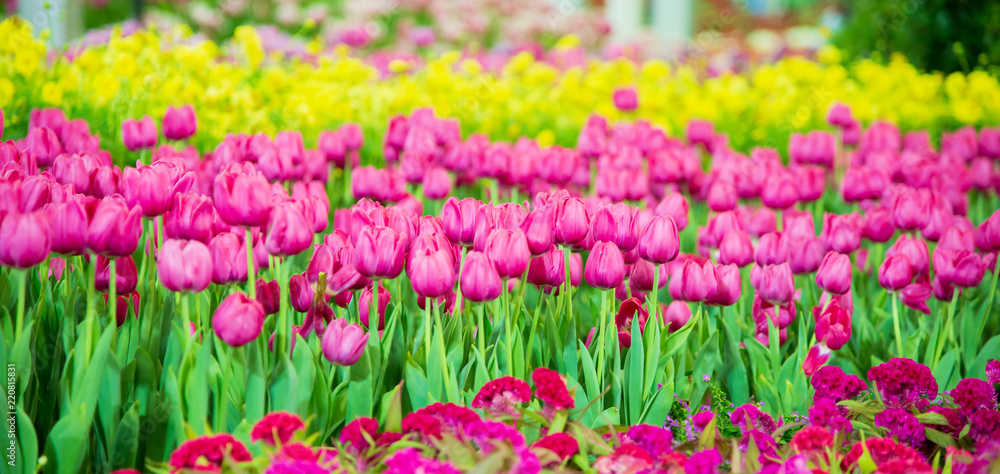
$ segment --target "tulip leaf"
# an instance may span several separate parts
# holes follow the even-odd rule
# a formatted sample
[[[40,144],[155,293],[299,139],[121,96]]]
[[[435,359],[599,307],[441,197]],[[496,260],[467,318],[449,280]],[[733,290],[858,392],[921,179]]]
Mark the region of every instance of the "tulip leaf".
[[[36,467],[38,459],[38,446],[37,435],[31,419],[24,411],[19,402],[16,409],[17,436],[16,457],[22,474],[30,474],[36,472]]]
[[[414,411],[424,407],[429,404],[427,399],[430,392],[427,379],[421,367],[416,363],[412,357],[408,357],[406,363],[404,371],[406,383],[405,387],[409,396],[410,406]]]
[[[727,384],[731,401],[737,406],[747,403],[749,400],[749,392],[747,380],[747,371],[741,355],[738,343],[739,339],[734,335],[734,331],[730,322],[729,313],[726,318],[719,319],[723,329],[723,335],[725,339],[725,355],[722,359],[723,371],[719,373],[725,373],[727,378]]]
[[[402,410],[402,388],[405,382],[401,382],[395,387],[389,391],[382,397],[380,405],[380,414],[379,418],[381,426],[388,432],[399,432],[403,429],[401,428]]]
[[[247,385],[245,405],[245,419],[255,422],[263,417],[265,413],[265,408],[266,382],[267,376],[265,372],[261,351],[261,345],[255,341],[239,349],[246,350],[248,367],[247,374]]]
[[[965,376],[968,377],[985,379],[985,368],[990,359],[996,358],[1000,351],[1000,335],[992,337],[979,351],[979,354],[968,366]]]
[[[663,426],[669,413],[673,403],[673,382],[668,381],[652,395],[646,404],[646,407],[641,419],[641,423],[657,426]]]
[[[947,390],[950,382],[955,376],[958,355],[958,351],[953,349],[947,352],[943,355],[938,363],[939,364],[932,369],[932,373],[941,390]]]
[[[528,376],[525,371],[525,359],[523,339],[520,331],[516,331],[512,336],[514,343],[512,356],[513,360],[513,369],[512,374],[516,377],[526,379]]]
[[[640,323],[638,317],[632,318],[631,337],[631,346],[629,350],[627,366],[628,366],[627,385],[628,389],[627,400],[627,412],[630,424],[638,424],[642,413],[643,399],[643,394],[645,390],[644,380],[645,374],[645,355]]]
[[[373,412],[373,399],[372,386],[373,382],[369,368],[369,356],[366,350],[362,355],[358,362],[350,367],[350,381],[348,385],[347,408],[345,419],[348,423],[359,417],[371,417]]]
[[[650,397],[651,388],[656,384],[655,378],[657,373],[660,349],[660,337],[661,331],[659,321],[654,321],[657,323],[648,325],[645,337],[649,340],[643,340],[643,346],[645,354],[642,394],[643,403],[646,403]]]
[[[714,331],[708,338],[698,351],[698,355],[695,358],[692,374],[693,386],[690,398],[687,399],[693,404],[701,404],[701,401],[708,386],[702,377],[707,376],[711,377],[715,368],[716,364],[715,360],[718,352],[718,332]]]
[[[950,435],[929,427],[924,427],[925,435],[928,440],[943,448],[952,447],[956,447],[957,445],[954,438]]]
[[[183,394],[186,405],[187,422],[198,435],[205,435],[205,422],[208,418],[209,390],[209,380],[208,371],[211,358],[211,344],[202,344],[199,350],[195,365],[183,380]],[[221,407],[221,403],[229,403],[228,396],[219,393],[216,408]],[[217,429],[229,429],[226,427],[217,427]]]
[[[117,469],[129,468],[135,465],[139,438],[142,434],[139,430],[139,408],[138,403],[133,403],[123,416],[116,430],[112,447],[110,460],[112,464],[110,468]]]
[[[603,402],[598,398],[602,391],[598,384],[596,372],[592,358],[583,341],[577,342],[579,348],[583,377],[585,385],[588,402],[595,401],[588,411],[591,415],[596,417],[596,414],[603,409]]]

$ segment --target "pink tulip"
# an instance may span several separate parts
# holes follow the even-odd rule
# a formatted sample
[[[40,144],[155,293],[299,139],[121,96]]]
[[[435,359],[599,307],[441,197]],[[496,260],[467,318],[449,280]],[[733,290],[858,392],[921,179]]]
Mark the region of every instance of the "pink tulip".
[[[732,306],[740,299],[742,291],[741,277],[738,266],[731,264],[726,265],[719,265],[715,267],[715,271],[717,284],[715,295],[706,299],[704,303],[715,306]]]
[[[270,315],[277,314],[280,310],[280,304],[281,292],[279,284],[277,280],[268,281],[261,279],[257,279],[255,283],[256,299],[261,305],[264,310],[264,315]]]
[[[623,87],[621,88],[617,88],[613,93],[613,100],[615,107],[624,112],[632,112],[638,108],[638,101],[636,89],[632,87]]]
[[[96,209],[98,201],[91,198],[85,198],[73,197],[64,203],[48,205],[45,210],[51,218],[51,250],[56,253],[67,255],[79,255],[85,253],[88,234],[89,221],[87,203],[91,204],[91,210]]]
[[[446,295],[452,291],[456,278],[455,258],[450,247],[450,242],[440,234],[425,234],[417,237],[408,256],[407,269],[407,274],[415,292],[420,296],[434,298]]]
[[[266,224],[273,205],[269,183],[265,177],[251,169],[246,172],[233,168],[224,171],[215,177],[213,184],[213,198],[219,217],[228,224],[236,226],[258,227]]]
[[[541,255],[532,258],[529,263],[527,281],[538,286],[559,286],[563,284],[565,280],[564,251],[553,245],[548,251]]]
[[[164,138],[171,140],[184,140],[194,135],[197,129],[197,120],[194,109],[191,105],[185,105],[179,108],[168,106],[162,124]]]
[[[794,279],[790,266],[786,263],[782,264],[768,265],[759,268],[760,274],[759,279],[754,286],[759,297],[763,300],[773,305],[780,305],[785,304],[791,301],[794,295]]]
[[[737,232],[733,231],[726,234],[720,243],[718,260],[720,264],[734,264],[739,267],[744,267],[754,261],[754,250],[749,235],[743,232]]]
[[[232,347],[241,347],[255,340],[262,330],[265,318],[264,309],[258,301],[248,298],[243,292],[237,292],[230,295],[217,307],[212,319],[212,326],[215,333],[223,342]]]
[[[862,230],[859,224],[860,219],[856,214],[852,215],[838,215],[827,212],[824,216],[824,225],[821,237],[825,246],[830,249],[837,252],[847,254],[852,252],[860,247]]]
[[[644,259],[657,264],[662,264],[673,260],[678,256],[680,243],[677,228],[671,216],[656,216],[649,223],[641,234],[638,244],[639,255]]]
[[[886,252],[886,257],[890,257],[899,254],[906,256],[914,276],[922,275],[927,276],[929,271],[930,263],[930,256],[926,242],[919,238],[912,238],[906,235],[902,235]]]
[[[884,207],[879,206],[870,210],[865,215],[863,220],[862,237],[870,241],[880,243],[889,241],[895,233],[895,228],[892,222],[892,216],[891,211]]]
[[[289,292],[291,304],[294,310],[303,313],[307,312],[313,304],[315,297],[315,291],[310,285],[306,278],[303,274],[294,274],[289,279]]]
[[[788,260],[788,248],[782,233],[777,232],[762,235],[755,251],[755,262],[760,266],[784,263]]]
[[[612,289],[620,285],[625,278],[625,263],[621,252],[613,242],[597,242],[588,257],[584,271],[584,275],[588,284],[597,288]]]
[[[915,189],[905,188],[895,197],[892,207],[892,221],[894,226],[898,229],[905,231],[909,231],[918,230],[926,226],[929,220],[930,210],[930,206],[929,199],[924,192]]]
[[[223,232],[211,239],[208,246],[212,260],[212,282],[223,285],[247,280],[247,264],[246,249],[240,237],[228,232]]]
[[[833,251],[829,251],[825,256],[817,272],[816,281],[818,286],[825,291],[835,294],[843,294],[850,290],[851,284],[851,262],[849,256]]]
[[[849,106],[838,102],[835,102],[831,107],[827,114],[826,119],[828,123],[836,127],[843,128],[852,122],[853,118],[851,110]]]
[[[122,140],[126,147],[131,151],[136,151],[155,147],[158,139],[156,126],[153,120],[148,116],[144,116],[141,120],[128,119],[122,122]]]
[[[368,286],[362,291],[358,302],[359,314],[362,325],[366,328],[371,329],[369,325],[370,319],[371,302],[373,297],[373,291],[372,286]],[[389,291],[379,281],[378,286],[378,306],[376,311],[378,318],[378,325],[377,330],[384,330],[385,324],[385,316],[386,310],[391,298]]]
[[[44,261],[51,251],[52,241],[52,225],[49,216],[42,211],[29,213],[12,213],[5,216],[0,212],[0,265],[23,269],[30,268]]]
[[[124,295],[135,290],[138,282],[138,273],[136,265],[132,257],[128,256],[114,259],[116,276],[115,281],[116,292],[120,295]],[[95,275],[95,290],[103,292],[108,292],[110,285],[110,259],[98,255],[96,260]]]
[[[790,208],[799,198],[794,176],[786,170],[778,168],[762,189],[761,198],[762,203],[769,208],[778,210]]]
[[[359,273],[363,276],[374,279],[391,279],[399,275],[402,271],[407,242],[405,236],[401,236],[391,228],[385,227],[366,227],[361,230],[355,243],[354,265]]]
[[[269,218],[265,243],[267,252],[271,255],[284,257],[298,254],[307,249],[312,243],[313,230],[300,211],[299,207],[291,200],[274,205]]]
[[[160,247],[157,260],[157,270],[160,282],[169,290],[180,292],[199,292],[207,288],[213,275],[212,256],[207,246],[201,242],[194,240],[187,240],[167,239]]]
[[[338,318],[329,323],[323,335],[322,344],[323,355],[333,364],[340,366],[351,366],[359,361],[368,342],[369,336],[358,324],[350,324],[346,319]]]
[[[666,325],[669,332],[675,332],[687,324],[691,317],[691,310],[687,303],[680,301],[672,301],[667,307],[664,313],[664,324]]]
[[[423,191],[425,196],[430,199],[435,200],[443,199],[451,193],[452,189],[452,180],[450,175],[446,169],[439,167],[431,167],[423,176],[422,181]]]
[[[636,220],[637,210],[623,203],[619,203],[612,205],[603,205],[597,212],[591,223],[591,231],[595,242],[613,242],[621,252],[628,252],[635,248],[638,243],[639,235],[638,223]]]
[[[686,199],[683,194],[674,192],[667,195],[663,199],[657,206],[655,210],[655,215],[666,216],[670,216],[674,221],[679,232],[686,228],[688,221],[688,217],[689,207]]]
[[[829,359],[831,351],[824,343],[818,343],[820,344],[813,345],[808,352],[806,357],[803,362],[802,368],[806,376],[809,377],[817,372]]]
[[[30,129],[25,140],[25,147],[21,153],[28,156],[30,160],[36,162],[38,167],[45,168],[49,167],[53,165],[58,155],[63,154],[63,148],[56,132],[48,128],[41,127]]]
[[[531,256],[527,240],[522,229],[495,229],[490,234],[485,247],[485,253],[494,262],[501,279],[518,278],[526,271]]]
[[[795,251],[790,251],[788,261],[793,273],[797,275],[809,274],[817,271],[820,267],[827,250],[819,238],[813,237],[806,237],[789,240],[787,246]]]
[[[454,243],[465,246],[469,246],[473,244],[475,233],[475,222],[477,213],[479,209],[483,204],[474,198],[467,198],[460,200],[454,197],[447,199],[442,209],[442,218],[445,230],[445,235]]]
[[[586,237],[590,229],[590,221],[587,209],[582,200],[578,198],[573,198],[565,194],[554,199],[554,220],[555,224],[554,231],[554,243],[562,245],[575,245]]]
[[[193,193],[175,194],[174,203],[171,210],[165,213],[163,219],[166,238],[196,240],[207,244],[213,236],[213,225],[216,215],[214,207],[209,197]]]
[[[680,274],[679,299],[685,301],[696,302],[708,300],[714,297],[718,288],[715,269],[711,262],[707,260],[704,265],[692,260],[687,260],[684,264]],[[671,278],[673,280],[679,276],[676,275]]]
[[[880,267],[878,275],[879,282],[882,287],[891,291],[898,291],[909,285],[913,277],[913,273],[911,268],[911,264],[907,257],[902,254],[887,256]]]
[[[113,197],[104,199],[96,203],[92,212],[88,204],[88,213],[90,217],[87,233],[87,250],[100,255],[115,257],[121,257],[130,256],[137,249],[142,228],[140,224],[140,210],[137,206],[129,209],[118,195],[117,199]]]
[[[460,285],[462,296],[471,301],[477,302],[492,301],[500,296],[502,287],[500,276],[489,257],[483,253],[474,251],[467,254],[461,273]]]

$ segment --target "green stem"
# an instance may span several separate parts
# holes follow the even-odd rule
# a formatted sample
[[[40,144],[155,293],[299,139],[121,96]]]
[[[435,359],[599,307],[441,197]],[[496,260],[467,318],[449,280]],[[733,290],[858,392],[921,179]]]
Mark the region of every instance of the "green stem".
[[[285,279],[282,278],[281,259],[276,257],[273,265],[275,273],[279,286],[279,306],[278,323],[275,330],[277,343],[276,355],[282,355],[289,354],[290,345],[288,335],[290,328],[288,320],[287,301],[288,285]]]
[[[217,405],[216,432],[227,432],[226,424],[229,401],[229,381],[230,377],[228,373],[231,365],[231,354],[232,348],[225,344],[222,344],[222,353],[218,354],[219,358],[221,384],[219,398]]]
[[[85,321],[85,337],[84,360],[89,362],[91,355],[93,334],[95,321],[95,286],[97,259],[97,255],[91,255],[88,274],[87,289],[87,303]]]
[[[431,307],[434,302],[432,298],[426,298],[425,303],[424,339],[425,357],[427,367],[429,368],[431,337]]]
[[[540,312],[543,305],[545,294],[540,287],[539,292],[539,296],[533,316],[532,320],[532,324],[527,345],[526,356],[526,366],[526,372],[530,371],[531,359],[533,352],[533,344],[535,339],[538,322],[540,318]]]
[[[650,303],[649,316],[660,325],[662,320],[658,319],[658,312],[659,308],[658,303],[659,275],[660,269],[660,265],[654,263],[653,282],[653,286],[649,296]]]
[[[26,289],[29,272],[29,270],[22,270],[21,272],[18,292],[16,321],[15,330],[15,341],[22,332],[24,328],[24,315],[25,311]]]
[[[571,323],[573,322],[572,315],[573,317],[572,308],[572,295],[571,272],[570,260],[571,250],[568,246],[563,246],[564,262],[564,268],[565,278],[564,285],[566,316]]]
[[[981,337],[986,325],[987,321],[989,321],[997,286],[998,278],[1000,275],[1000,262],[998,262],[995,267],[989,295],[986,305],[986,311],[984,316],[980,321],[979,331],[976,335]]]
[[[597,363],[596,367],[598,382],[598,388],[603,387],[603,381],[605,352],[604,348],[605,342],[605,335],[607,323],[608,308],[608,298],[611,290],[605,290],[601,292],[601,312],[599,315],[598,344],[596,351]]]
[[[180,295],[181,305],[182,325],[181,332],[182,340],[186,349],[189,339],[191,323],[189,299],[189,294],[184,293]]]
[[[372,297],[369,306],[369,320],[368,324],[369,332],[373,332],[376,338],[378,337],[379,316],[378,313],[379,283],[377,280],[373,284]],[[370,329],[374,327],[374,331]]]
[[[108,292],[109,296],[108,300],[109,310],[109,316],[111,321],[116,321],[117,315],[117,300],[116,275],[116,259],[109,259],[109,290]]]
[[[351,170],[353,166],[351,152],[347,152],[345,156],[345,160],[343,172],[343,176],[344,180],[343,185],[343,197],[344,207],[349,207],[348,204],[352,202],[353,196],[351,189]]]
[[[892,299],[892,308],[893,324],[897,348],[898,353],[898,357],[905,357],[903,350],[903,344],[898,314],[898,308],[897,297],[893,296]]]
[[[510,309],[509,293],[507,287],[507,283],[505,280],[502,284],[502,303],[505,310],[504,319],[507,362],[507,375],[513,376],[514,369],[513,369],[512,346],[511,320],[512,315]]]
[[[256,278],[256,274],[253,263],[254,263],[253,248],[253,242],[251,229],[247,226],[246,231],[245,245],[247,255],[248,293],[251,299],[256,299],[256,290],[255,286]]]
[[[477,341],[481,355],[485,358],[486,357],[485,346],[485,336],[484,311],[484,304],[481,303],[476,306],[477,310],[477,314],[478,324],[476,332],[477,337]]]

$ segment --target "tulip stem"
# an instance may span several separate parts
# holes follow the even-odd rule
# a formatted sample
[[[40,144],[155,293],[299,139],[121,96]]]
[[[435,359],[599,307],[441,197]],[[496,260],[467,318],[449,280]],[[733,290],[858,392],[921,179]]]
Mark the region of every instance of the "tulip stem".
[[[533,352],[533,344],[535,339],[538,322],[540,318],[540,313],[544,300],[545,292],[539,287],[539,295],[535,310],[533,315],[532,324],[527,345],[526,358],[527,366],[531,366],[531,359]],[[526,366],[526,372],[530,371]]]
[[[25,298],[26,300],[26,289],[29,272],[29,270],[22,270],[21,272],[18,292],[16,321],[14,337],[16,339],[22,332],[24,328]]]
[[[510,311],[510,303],[509,294],[506,281],[503,281],[501,286],[502,292],[502,303],[505,310],[504,317],[506,346],[507,364],[507,375],[513,376],[513,369],[512,346],[513,342],[511,336],[511,320],[512,315]]]
[[[290,358],[290,345],[288,337],[290,326],[288,320],[287,300],[288,286],[287,282],[282,276],[281,259],[276,257],[273,266],[276,279],[279,285],[279,306],[278,323],[275,331],[277,343],[276,355],[288,355]]]
[[[898,314],[898,307],[897,298],[893,296],[892,301],[892,309],[893,323],[896,342],[898,354],[898,357],[905,357],[903,350],[903,345]]]
[[[250,299],[256,299],[256,291],[255,286],[256,278],[254,266],[252,232],[250,227],[246,227],[246,234],[245,245],[247,253],[247,264],[248,286],[248,292]]]
[[[601,312],[599,315],[598,345],[595,353],[597,358],[597,366],[596,366],[598,382],[598,388],[603,387],[603,371],[605,355],[604,346],[608,312],[608,298],[610,290],[605,290],[601,292]]]
[[[953,293],[953,297],[947,314],[947,318],[942,332],[938,334],[938,338],[934,355],[934,357],[930,366],[932,370],[935,368],[940,360],[941,353],[942,353],[946,335],[954,344],[953,325],[953,319],[955,312],[959,291],[956,289]]]
[[[217,402],[216,421],[216,432],[227,432],[226,424],[229,401],[229,381],[230,377],[227,372],[231,365],[231,354],[232,348],[227,344],[221,344],[221,354],[217,354],[219,366],[221,383],[219,395]]]
[[[117,315],[117,304],[116,271],[116,259],[112,258],[109,258],[109,279],[108,300],[108,304],[110,321],[116,321]]]
[[[378,303],[379,293],[380,293],[379,289],[380,283],[376,280],[373,284],[372,298],[369,305],[368,331],[375,333],[376,339],[378,336],[379,319]],[[374,325],[375,331],[370,331]]]
[[[994,269],[990,292],[987,301],[985,315],[980,321],[979,331],[976,336],[981,336],[985,328],[985,324],[989,321],[992,308],[994,302],[994,298],[997,286],[998,278],[1000,275],[1000,262],[999,260]],[[978,337],[976,340],[980,340]]]
[[[343,184],[343,195],[344,207],[350,207],[348,204],[350,203],[353,197],[351,187],[351,173],[353,157],[348,152],[345,157],[343,172],[344,181]]]
[[[95,303],[94,299],[97,259],[97,255],[91,255],[87,280],[87,303],[85,321],[84,360],[89,361],[91,356],[94,319],[95,307]]]
[[[425,355],[427,368],[429,368],[431,339],[431,307],[434,303],[433,298],[425,298],[425,305],[424,338]]]
[[[485,304],[481,303],[477,305],[477,314],[478,324],[476,332],[479,349],[481,354],[484,358],[486,357],[485,346],[485,336],[484,311],[484,305]]]
[[[566,316],[568,321],[572,322],[572,294],[571,269],[570,260],[571,250],[568,246],[564,246],[563,250],[564,258],[564,271],[565,275],[564,288],[566,303]]]
[[[653,280],[653,285],[650,294],[650,304],[649,315],[656,321],[660,321],[657,319],[658,313],[658,301],[659,277],[660,265],[654,263]]]
[[[181,313],[182,319],[181,336],[186,350],[190,338],[189,336],[191,325],[190,309],[189,300],[189,295],[185,293],[179,294],[181,303]]]

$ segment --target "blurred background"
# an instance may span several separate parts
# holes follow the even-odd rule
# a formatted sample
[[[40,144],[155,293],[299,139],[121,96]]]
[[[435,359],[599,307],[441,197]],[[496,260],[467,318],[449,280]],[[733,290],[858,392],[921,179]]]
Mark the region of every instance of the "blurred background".
[[[305,52],[310,43],[329,49],[344,44],[360,55],[420,55],[455,49],[506,53],[523,50],[547,51],[569,33],[590,56],[675,59],[704,62],[710,72],[730,71],[792,55],[814,55],[823,45],[834,44],[849,56],[887,60],[893,51],[904,55],[920,69],[948,72],[968,70],[1000,64],[1000,2],[990,0],[492,0],[2,0],[3,15],[20,14],[46,35],[51,44],[68,48],[107,40],[116,26],[126,35],[143,23],[165,29],[183,25],[207,39],[224,42],[242,25],[256,25],[271,48],[291,53]]]

